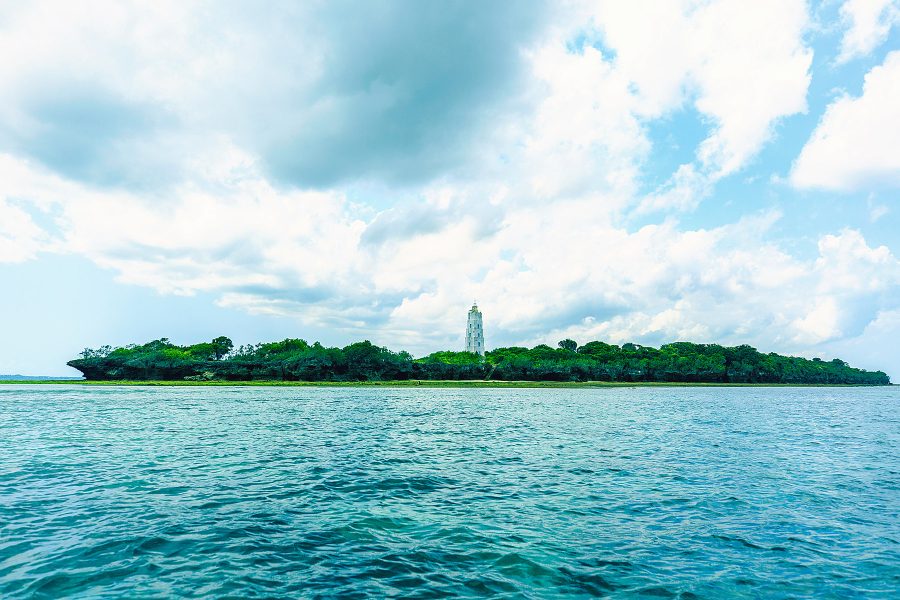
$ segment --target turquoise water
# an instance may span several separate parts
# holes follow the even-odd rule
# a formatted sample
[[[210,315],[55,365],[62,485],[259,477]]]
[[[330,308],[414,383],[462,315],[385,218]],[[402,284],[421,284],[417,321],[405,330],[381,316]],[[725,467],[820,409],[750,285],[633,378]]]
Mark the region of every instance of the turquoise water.
[[[0,595],[4,598],[117,597],[587,597],[598,596],[663,598],[900,597],[900,390],[893,388],[675,388],[587,389],[107,388],[68,386],[0,386]]]

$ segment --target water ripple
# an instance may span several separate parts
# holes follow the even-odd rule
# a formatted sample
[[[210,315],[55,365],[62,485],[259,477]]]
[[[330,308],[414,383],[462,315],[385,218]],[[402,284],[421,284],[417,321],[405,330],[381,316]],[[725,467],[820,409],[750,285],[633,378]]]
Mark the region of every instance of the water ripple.
[[[118,597],[501,597],[746,598],[775,597],[900,598],[900,395],[896,389],[703,388],[560,390],[281,388],[92,388],[72,386],[0,386],[0,598]]]

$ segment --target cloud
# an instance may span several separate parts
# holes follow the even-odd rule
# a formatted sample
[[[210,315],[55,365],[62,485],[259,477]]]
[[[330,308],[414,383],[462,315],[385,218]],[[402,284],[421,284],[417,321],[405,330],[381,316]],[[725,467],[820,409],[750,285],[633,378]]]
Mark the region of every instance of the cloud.
[[[848,0],[840,7],[840,15],[846,26],[841,42],[838,63],[843,63],[855,58],[867,55],[886,40],[892,27],[900,22],[900,3],[896,0]]]
[[[274,5],[266,12],[227,2],[211,10],[192,3],[32,3],[1,9],[0,50],[19,59],[0,63],[0,260],[27,261],[43,251],[74,253],[110,270],[119,281],[169,294],[210,294],[220,306],[252,313],[291,316],[301,323],[420,352],[459,346],[466,304],[476,298],[485,311],[489,345],[594,338],[658,343],[680,339],[756,344],[765,349],[805,352],[860,335],[876,316],[896,310],[897,260],[889,248],[870,246],[862,232],[838,227],[803,239],[778,240],[779,210],[722,215],[685,224],[654,211],[693,210],[721,179],[746,167],[770,140],[780,119],[805,110],[811,54],[805,40],[807,13],[803,2],[724,2],[450,5],[438,10],[416,3]],[[657,151],[648,130],[682,111],[695,111],[706,136],[663,185],[647,195],[646,167]]]
[[[805,2],[769,2],[748,7],[745,3],[726,1],[711,3],[643,3],[593,2],[573,3],[573,9],[556,17],[555,25],[528,54],[535,83],[528,97],[536,100],[532,119],[522,118],[509,147],[500,148],[504,155],[525,176],[512,191],[518,198],[570,199],[589,193],[602,194],[604,201],[622,205],[642,187],[641,168],[654,154],[647,132],[650,123],[691,107],[709,126],[709,135],[696,149],[696,162],[678,167],[668,182],[640,204],[642,211],[694,209],[712,190],[716,181],[744,167],[769,140],[779,119],[805,110],[812,53],[803,41],[808,19]]]
[[[438,215],[452,207],[454,218],[430,220],[419,229],[385,212],[366,221],[354,215],[353,206],[341,193],[280,190],[270,185],[257,167],[239,159],[209,170],[216,178],[175,189],[178,198],[169,203],[147,203],[137,196],[113,190],[95,190],[20,164],[14,196],[30,191],[36,202],[53,205],[58,218],[57,251],[78,253],[115,272],[120,281],[175,294],[213,293],[221,306],[262,314],[287,315],[311,326],[324,327],[420,353],[458,345],[462,325],[451,316],[474,297],[486,313],[490,344],[553,342],[564,337],[659,343],[680,339],[753,344],[768,350],[802,351],[858,336],[880,312],[899,309],[900,263],[886,246],[871,247],[859,231],[848,229],[819,237],[815,260],[798,258],[767,238],[781,214],[767,211],[712,229],[682,229],[673,219],[632,230],[616,222],[618,212],[593,196],[561,202],[518,205],[488,205],[498,221],[489,228],[465,194],[448,198],[438,189],[432,195]],[[393,224],[400,228],[398,236],[387,233]],[[365,237],[371,226],[379,235]]]
[[[806,268],[760,238],[778,216],[770,213],[719,229],[680,232],[674,223],[646,226],[632,233],[613,222],[608,206],[591,198],[561,203],[509,207],[494,216],[499,222],[485,231],[482,216],[460,197],[457,217],[367,241],[364,235],[384,219],[384,212],[367,223],[353,216],[346,198],[338,193],[279,191],[243,160],[233,159],[234,170],[210,169],[221,179],[179,188],[177,202],[148,204],[135,195],[112,191],[99,191],[21,166],[15,196],[30,193],[40,203],[58,202],[60,229],[65,250],[81,254],[118,273],[122,281],[156,288],[165,293],[218,292],[229,306],[266,307],[287,314],[314,314],[336,324],[345,312],[348,325],[361,321],[353,307],[366,307],[367,318],[385,320],[394,312],[405,320],[414,318],[421,304],[432,307],[440,300],[440,312],[445,315],[460,298],[476,297],[496,310],[493,324],[515,336],[539,331],[550,323],[650,309],[649,304],[667,306],[694,292],[740,304],[733,294],[779,288],[802,274]],[[884,271],[891,259],[884,248],[871,255],[860,237],[825,237],[819,251],[841,269],[830,268],[830,278],[839,289],[856,289],[859,280],[877,281],[858,265],[865,261]],[[221,181],[229,181],[229,194],[223,195]],[[430,319],[436,309],[422,309]]]
[[[225,163],[208,171],[218,179],[201,180],[175,188],[169,202],[149,201],[134,192],[98,189],[62,178],[7,156],[0,163],[11,176],[3,182],[9,196],[29,198],[35,204],[55,207],[57,232],[54,243],[57,251],[77,253],[119,273],[120,281],[152,287],[163,293],[190,294],[203,291],[242,290],[252,285],[275,291],[286,288],[302,290],[341,283],[341,276],[354,269],[354,252],[364,224],[346,214],[343,196],[330,192],[277,191],[235,151]]]
[[[527,184],[526,193],[542,200],[577,197],[585,193],[612,192],[618,194],[632,193],[639,173],[638,166],[651,148],[636,112],[636,99],[630,87],[630,81],[601,51],[589,46],[574,52],[566,50],[566,39],[573,32],[567,31],[530,53],[532,69],[540,94],[540,100],[523,133],[524,143],[521,155],[517,156]]]
[[[541,2],[471,4],[454,2],[437,9],[427,4],[388,0],[375,3],[275,3],[263,12],[239,3],[223,3],[213,12],[193,3],[87,2],[77,8],[43,0],[9,9],[0,29],[0,53],[17,58],[0,68],[1,129],[8,141],[1,150],[20,152],[67,176],[86,182],[114,185],[157,184],[188,177],[176,168],[205,146],[205,137],[227,137],[258,156],[267,175],[281,183],[323,188],[343,182],[370,178],[392,183],[422,182],[471,165],[489,129],[513,113],[527,67],[522,54],[544,20],[545,8]]]
[[[846,229],[837,235],[831,234],[822,236],[818,243],[819,255],[816,264],[816,269],[823,276],[819,286],[820,291],[829,292],[837,290],[844,290],[853,293],[883,291],[900,282],[900,265],[886,246],[870,248],[859,230]]]
[[[743,168],[772,137],[775,124],[783,117],[805,111],[813,53],[802,40],[808,24],[807,5],[801,1],[772,1],[748,3],[728,0],[720,2],[598,2],[593,13],[594,24],[601,30],[603,43],[615,52],[614,64],[637,90],[634,111],[645,118],[657,118],[692,105],[711,124],[710,133],[697,149],[695,165],[683,165],[644,208],[693,208],[717,180]]]
[[[46,173],[35,174],[26,162],[0,154],[0,214],[0,263],[20,263],[36,258],[40,252],[57,249],[50,232],[35,220],[35,216],[50,212],[54,199],[43,196],[44,188],[48,185],[55,187],[59,182],[58,178],[48,177]]]
[[[765,233],[778,215],[764,215],[716,229],[680,232],[670,228],[647,228],[621,240],[615,250],[603,252],[610,265],[606,281],[597,284],[595,293],[616,291],[624,308],[609,319],[586,315],[581,321],[550,332],[542,332],[532,340],[550,342],[563,337],[658,343],[681,339],[735,343],[751,343],[764,348],[796,352],[828,342],[858,336],[880,311],[898,304],[891,298],[900,288],[900,263],[886,247],[870,248],[857,230],[823,236],[819,242],[819,256],[813,262],[802,260],[765,241]],[[646,236],[653,238],[653,244],[643,243]]]
[[[185,165],[195,156],[211,152],[209,139],[226,139],[256,156],[265,175],[279,184],[324,188],[366,178],[394,185],[416,185],[447,177],[472,180],[511,161],[527,162],[533,191],[545,197],[572,194],[596,185],[623,190],[632,186],[649,148],[641,120],[659,117],[691,100],[715,127],[697,153],[704,172],[726,174],[741,167],[771,135],[772,122],[803,109],[810,55],[801,43],[806,14],[803,2],[755,4],[751,11],[741,2],[667,4],[665,8],[607,3],[550,8],[541,2],[469,4],[454,2],[437,11],[425,4],[387,0],[362,7],[354,3],[296,5],[278,2],[265,12],[226,2],[210,12],[190,3],[85,2],[76,7],[44,0],[8,8],[0,33],[0,52],[18,57],[0,68],[0,130],[7,133],[5,151],[22,153],[67,176],[95,184],[154,188],[191,178]],[[607,55],[588,43],[567,53],[578,36],[601,39],[613,52]]]
[[[18,263],[34,258],[39,251],[43,249],[47,238],[47,233],[35,223],[29,213],[6,198],[0,196],[0,263]]]
[[[869,210],[869,219],[873,224],[891,212],[889,208],[885,205],[881,204],[874,204],[874,205],[870,203]]]
[[[900,50],[887,55],[883,64],[875,67],[866,75],[862,95],[858,97],[844,96],[829,105],[815,130],[801,151],[792,168],[789,181],[798,188],[815,188],[844,191],[900,185]]]
[[[900,309],[879,311],[876,318],[871,321],[859,335],[845,338],[823,346],[822,350],[831,356],[843,357],[854,356],[853,366],[863,365],[876,368],[888,369],[882,365],[900,365],[900,346],[896,342],[900,333]],[[892,380],[896,383],[898,376],[898,370],[888,370]]]
[[[326,185],[349,179],[374,176],[383,181],[424,181],[450,170],[465,167],[480,143],[479,137],[492,123],[508,118],[526,72],[521,50],[530,43],[545,15],[541,2],[505,3],[450,3],[437,10],[428,4],[404,2],[382,2],[362,5],[348,2],[328,5],[316,18],[327,33],[319,48],[321,77],[297,97],[289,93],[284,100],[294,106],[283,123],[270,125],[271,138],[264,140],[263,153],[272,172],[280,179],[306,185]],[[303,48],[291,48],[300,55]]]
[[[28,116],[20,122],[7,125],[5,135],[9,149],[38,162],[64,176],[101,185],[113,184],[141,186],[153,181],[171,179],[179,166],[165,159],[164,154],[156,151],[148,155],[142,151],[149,146],[164,146],[166,141],[152,131],[157,126],[152,122],[161,118],[152,108],[133,103],[105,91],[77,84],[41,89],[23,98],[28,107]]]
[[[164,46],[165,38],[149,40],[171,24],[176,12],[166,13],[167,2],[142,14],[135,4],[125,2],[113,4],[89,0],[77,6],[55,2],[8,3],[0,20],[0,54],[17,57],[0,65],[0,151],[24,156],[64,176],[99,185],[144,185],[171,180],[186,153],[175,133],[173,117],[162,96],[140,79],[148,68],[153,44]]]

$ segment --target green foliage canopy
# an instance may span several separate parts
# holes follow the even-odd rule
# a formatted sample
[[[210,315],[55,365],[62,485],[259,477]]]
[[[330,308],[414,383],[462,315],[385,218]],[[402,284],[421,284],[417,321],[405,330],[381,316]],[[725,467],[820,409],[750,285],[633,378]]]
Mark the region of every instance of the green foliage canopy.
[[[315,381],[384,381],[413,379],[454,380],[491,379],[500,380],[724,383],[841,384],[884,385],[891,383],[885,373],[856,369],[839,359],[828,361],[762,353],[747,345],[728,347],[679,341],[656,348],[629,343],[619,346],[593,340],[581,346],[569,339],[560,341],[556,349],[548,346],[496,348],[482,356],[466,352],[440,351],[418,359],[405,352],[395,352],[367,341],[357,342],[342,348],[330,348],[298,338],[234,348],[230,338],[222,336],[208,342],[179,347],[165,338],[143,344],[114,348],[85,349],[79,358],[67,363],[82,372],[88,380],[168,380],[191,379]]]

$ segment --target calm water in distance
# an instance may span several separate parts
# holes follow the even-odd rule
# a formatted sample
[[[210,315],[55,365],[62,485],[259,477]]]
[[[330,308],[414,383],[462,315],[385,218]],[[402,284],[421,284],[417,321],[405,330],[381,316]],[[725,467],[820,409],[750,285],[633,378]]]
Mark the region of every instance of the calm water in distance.
[[[771,597],[900,598],[900,388],[646,388],[566,389],[172,388],[49,386],[0,386],[0,598],[121,597],[529,597],[766,598]]]

